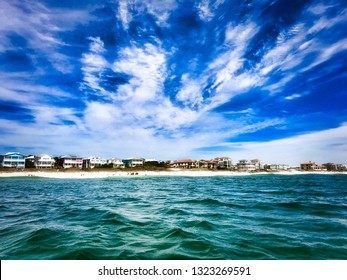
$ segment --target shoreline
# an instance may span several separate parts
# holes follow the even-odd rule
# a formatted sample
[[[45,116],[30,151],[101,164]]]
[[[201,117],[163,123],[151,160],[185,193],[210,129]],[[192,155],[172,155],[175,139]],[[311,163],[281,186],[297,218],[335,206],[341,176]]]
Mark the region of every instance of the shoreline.
[[[323,171],[287,171],[261,172],[245,172],[231,171],[187,170],[178,170],[156,171],[113,171],[115,172],[107,171],[91,171],[73,171],[72,172],[66,171],[58,172],[60,171],[26,171],[0,172],[0,178],[23,177],[55,178],[58,179],[87,179],[110,178],[139,177],[161,177],[159,176],[172,177],[186,176],[189,177],[203,177],[226,176],[241,176],[264,175],[294,175],[317,174],[326,175],[343,174],[347,174],[347,172]]]

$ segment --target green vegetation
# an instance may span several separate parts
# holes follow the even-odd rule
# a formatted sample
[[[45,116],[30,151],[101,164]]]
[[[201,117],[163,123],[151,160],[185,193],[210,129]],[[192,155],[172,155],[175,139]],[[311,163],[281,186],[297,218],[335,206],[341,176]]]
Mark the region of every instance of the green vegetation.
[[[25,168],[35,168],[35,166],[34,162],[28,159],[26,159],[25,162]]]
[[[104,164],[100,166],[94,167],[97,169],[109,169],[113,168],[113,164],[111,163],[107,164]]]
[[[143,167],[147,169],[158,168],[164,169],[169,167],[168,163],[163,161],[157,162],[159,161],[146,161],[148,162],[144,162],[144,166]]]

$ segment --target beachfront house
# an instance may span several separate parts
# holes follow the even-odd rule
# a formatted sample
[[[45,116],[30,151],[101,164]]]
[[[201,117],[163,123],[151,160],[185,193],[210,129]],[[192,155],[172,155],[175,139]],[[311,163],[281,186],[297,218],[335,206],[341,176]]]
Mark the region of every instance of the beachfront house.
[[[198,167],[201,168],[208,168],[208,160],[206,160],[202,159],[198,161]]]
[[[264,164],[258,159],[257,159],[250,160],[250,161],[242,159],[244,160],[239,160],[239,161],[236,166],[237,166],[237,170],[242,172],[246,172],[259,171],[264,169]]]
[[[92,157],[84,158],[82,162],[82,167],[84,168],[88,168],[92,169],[96,167],[101,167],[103,165],[107,164],[107,160],[100,157],[90,156]]]
[[[324,166],[319,164],[317,164],[314,162],[308,161],[310,162],[304,162],[300,164],[300,166],[301,170],[306,171],[320,171],[328,169]]]
[[[285,171],[289,169],[289,165],[283,164],[270,164],[268,169],[274,171]]]
[[[315,162],[314,162],[308,161],[310,162],[304,162],[300,164],[300,166],[301,170],[313,170],[315,165],[316,165]]]
[[[25,162],[26,156],[20,153],[16,152],[9,152],[3,155],[0,155],[0,167],[13,168],[25,168]]]
[[[107,164],[112,164],[112,167],[115,168],[125,168],[125,166],[122,160],[117,158],[112,158],[107,160]]]
[[[124,159],[122,160],[124,164],[124,166],[128,168],[133,167],[143,167],[145,160],[144,158],[127,158],[129,159]]]
[[[195,160],[189,159],[184,159],[180,160],[177,160],[170,163],[170,166],[173,168],[182,168],[186,169],[197,168],[199,167],[199,162]]]
[[[82,168],[83,160],[82,158],[75,155],[66,155],[61,157],[60,158],[60,166],[66,169],[69,168],[77,168],[81,169]]]
[[[232,161],[230,157],[217,157],[219,158],[215,158],[214,161],[217,162],[217,168],[220,169],[231,169],[232,167]]]
[[[54,158],[51,155],[45,154],[34,155],[34,163],[35,167],[40,169],[47,168],[53,168],[55,163],[55,162]]]
[[[249,162],[255,166],[255,170],[257,171],[265,169],[264,168],[264,164],[258,159],[253,159]]]
[[[237,164],[237,170],[241,172],[247,172],[254,171],[256,170],[256,166],[252,163],[250,161],[246,160],[242,159],[244,160],[239,160],[239,162]]]

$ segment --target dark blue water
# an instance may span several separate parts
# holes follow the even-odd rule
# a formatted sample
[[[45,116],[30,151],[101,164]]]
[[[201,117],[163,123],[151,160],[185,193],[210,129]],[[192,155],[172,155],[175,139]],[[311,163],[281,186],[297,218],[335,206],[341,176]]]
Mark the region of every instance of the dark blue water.
[[[285,259],[347,259],[347,174],[336,175],[261,175],[226,177],[151,177],[92,179],[61,179],[15,178],[0,179],[0,259]]]

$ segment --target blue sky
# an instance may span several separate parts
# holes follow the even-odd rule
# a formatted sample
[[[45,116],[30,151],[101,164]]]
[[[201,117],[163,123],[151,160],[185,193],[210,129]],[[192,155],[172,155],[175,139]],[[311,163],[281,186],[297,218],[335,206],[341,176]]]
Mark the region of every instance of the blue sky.
[[[295,164],[306,161],[347,163],[347,17],[345,1],[264,1],[209,0],[191,1],[168,0],[74,1],[42,0],[38,1],[0,0],[0,152],[19,151],[25,154],[47,153],[58,155],[71,153],[83,156],[125,157],[138,156],[161,159],[231,157],[235,160],[258,158],[265,162]]]

